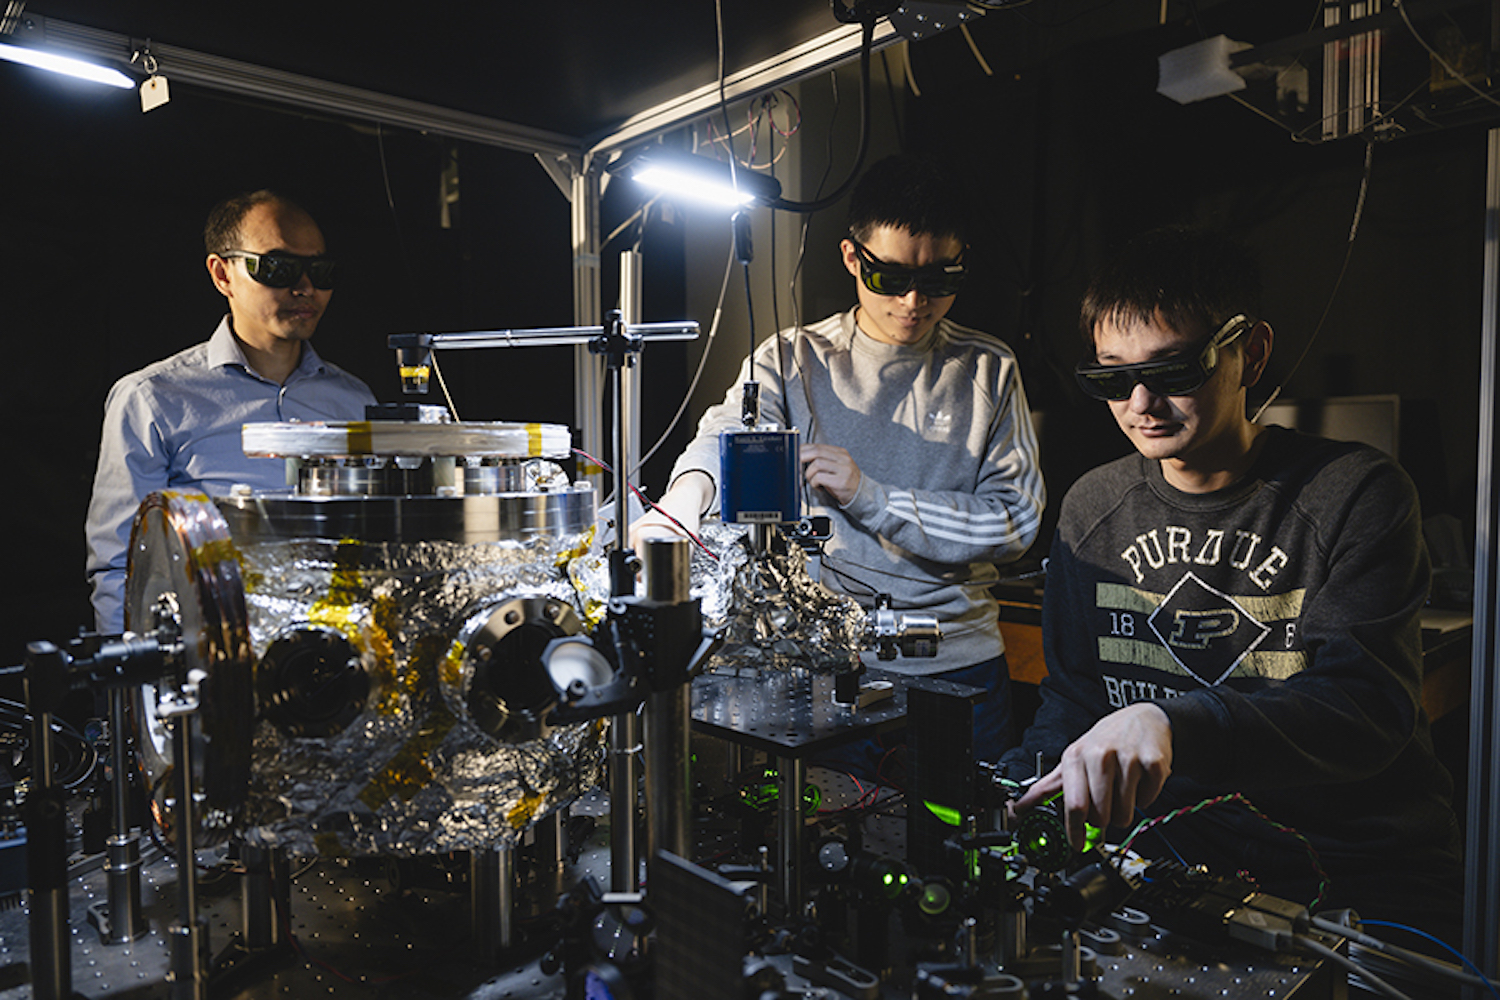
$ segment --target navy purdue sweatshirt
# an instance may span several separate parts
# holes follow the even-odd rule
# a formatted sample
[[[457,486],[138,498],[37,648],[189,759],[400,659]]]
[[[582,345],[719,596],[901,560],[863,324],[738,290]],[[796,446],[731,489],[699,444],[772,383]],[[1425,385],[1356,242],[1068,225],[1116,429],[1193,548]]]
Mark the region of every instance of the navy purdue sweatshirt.
[[[1159,463],[1134,454],[1086,473],[1065,496],[1048,566],[1043,617],[1047,676],[1037,719],[1004,762],[1016,777],[1031,774],[1038,751],[1050,767],[1069,743],[1114,709],[1143,700],[1160,705],[1172,722],[1173,774],[1148,812],[1154,816],[1236,790],[1273,820],[1307,837],[1330,876],[1329,902],[1357,906],[1364,917],[1407,918],[1415,901],[1448,918],[1459,906],[1460,841],[1449,776],[1434,754],[1421,696],[1422,675],[1419,612],[1427,597],[1429,574],[1415,489],[1401,468],[1378,450],[1272,428],[1254,468],[1234,486],[1209,494],[1183,494],[1165,482]],[[1318,889],[1307,849],[1294,838],[1239,806],[1221,805],[1167,823],[1136,842],[1141,852],[1206,864],[1219,875],[1247,871],[1268,891],[1307,903]]]

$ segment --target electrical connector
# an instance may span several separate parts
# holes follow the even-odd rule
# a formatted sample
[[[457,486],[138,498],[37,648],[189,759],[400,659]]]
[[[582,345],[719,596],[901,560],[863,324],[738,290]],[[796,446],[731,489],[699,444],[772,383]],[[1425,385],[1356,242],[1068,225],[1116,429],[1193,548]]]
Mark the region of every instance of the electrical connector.
[[[1228,914],[1226,925],[1229,938],[1269,951],[1289,952],[1294,949],[1294,936],[1306,930],[1310,918],[1306,907],[1291,901],[1260,893],[1254,893]]]

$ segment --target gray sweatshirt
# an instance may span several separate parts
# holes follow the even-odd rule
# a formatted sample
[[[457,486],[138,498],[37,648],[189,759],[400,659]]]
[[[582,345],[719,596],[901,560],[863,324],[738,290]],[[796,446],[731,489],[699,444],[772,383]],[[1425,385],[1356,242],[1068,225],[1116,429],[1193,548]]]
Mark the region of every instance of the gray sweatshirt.
[[[821,489],[804,493],[807,514],[830,516],[834,531],[822,558],[809,564],[824,585],[870,606],[876,593],[890,593],[893,609],[932,612],[942,625],[943,639],[936,660],[897,660],[882,666],[914,675],[956,670],[997,656],[1003,651],[995,602],[988,589],[1000,578],[995,565],[1022,556],[1038,534],[1045,497],[1033,426],[1014,353],[997,339],[943,319],[923,341],[909,346],[881,344],[857,329],[853,310],[769,338],[753,352],[754,378],[761,383],[762,421],[799,429],[802,443],[822,443],[846,448],[863,475],[856,497],[842,510]],[[673,468],[672,479],[696,469],[719,483],[719,433],[741,427],[741,386],[750,376],[748,359],[723,402],[706,410],[695,437]]]

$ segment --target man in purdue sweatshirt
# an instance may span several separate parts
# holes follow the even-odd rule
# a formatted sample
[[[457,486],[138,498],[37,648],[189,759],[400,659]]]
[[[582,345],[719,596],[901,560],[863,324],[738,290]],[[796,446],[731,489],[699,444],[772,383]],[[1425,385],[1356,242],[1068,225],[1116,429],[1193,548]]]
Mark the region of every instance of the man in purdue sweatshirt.
[[[1354,907],[1361,916],[1409,923],[1456,943],[1461,919],[1461,851],[1450,777],[1435,757],[1421,700],[1422,672],[1419,619],[1430,582],[1416,491],[1398,464],[1374,449],[1255,424],[1246,415],[1247,392],[1266,372],[1274,336],[1259,314],[1256,266],[1242,248],[1217,233],[1171,227],[1139,237],[1093,281],[1082,306],[1081,326],[1093,355],[1076,370],[1083,391],[1107,404],[1136,453],[1085,474],[1065,496],[1047,570],[1043,618],[1047,677],[1037,718],[1003,762],[1011,777],[1029,777],[1043,759],[1041,777],[1014,806],[1020,813],[1060,791],[1071,840],[1081,843],[1085,825],[1123,828],[1230,793],[1240,793],[1262,816],[1234,800],[1176,817],[1142,834],[1131,846],[1143,854],[1205,865],[1216,875],[1247,873],[1265,892],[1306,904]]]

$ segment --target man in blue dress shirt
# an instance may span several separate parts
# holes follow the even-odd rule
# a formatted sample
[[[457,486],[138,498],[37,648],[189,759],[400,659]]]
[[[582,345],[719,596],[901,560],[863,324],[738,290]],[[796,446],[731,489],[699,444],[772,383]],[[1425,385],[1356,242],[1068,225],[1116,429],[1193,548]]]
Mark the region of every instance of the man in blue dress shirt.
[[[213,283],[227,301],[228,311],[209,340],[119,379],[107,396],[99,457],[87,521],[87,576],[91,584],[96,628],[107,635],[123,632],[123,597],[131,523],[141,500],[154,491],[177,489],[224,495],[239,483],[260,491],[285,488],[285,463],[279,459],[246,457],[240,444],[241,425],[247,422],[362,420],[375,398],[364,382],[318,356],[309,342],[331,298],[336,270],[319,227],[305,210],[275,192],[263,190],[232,197],[214,208],[205,227],[206,264]]]

